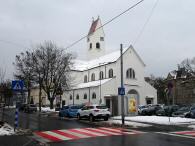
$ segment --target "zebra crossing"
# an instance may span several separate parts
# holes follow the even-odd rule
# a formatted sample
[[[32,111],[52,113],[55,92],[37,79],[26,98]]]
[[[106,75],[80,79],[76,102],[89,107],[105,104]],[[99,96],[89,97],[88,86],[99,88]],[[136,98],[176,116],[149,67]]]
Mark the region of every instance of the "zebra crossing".
[[[193,137],[195,138],[195,130],[191,131],[183,131],[171,132],[173,134],[181,135]]]
[[[42,131],[34,132],[32,137],[31,138],[42,143],[56,142],[72,140],[76,140],[86,138],[98,137],[113,136],[127,135],[140,134],[145,133],[143,132],[134,130],[118,128],[99,127],[98,127],[96,128],[78,128],[72,129],[60,130]]]

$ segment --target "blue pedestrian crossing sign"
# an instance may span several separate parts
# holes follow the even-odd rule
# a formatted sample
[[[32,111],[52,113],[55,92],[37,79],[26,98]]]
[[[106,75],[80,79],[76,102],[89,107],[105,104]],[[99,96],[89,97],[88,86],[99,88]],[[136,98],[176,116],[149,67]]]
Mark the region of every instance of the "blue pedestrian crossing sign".
[[[118,95],[125,95],[125,88],[123,87],[119,87],[118,90]]]
[[[24,81],[22,80],[16,80],[12,81],[12,90],[15,91],[23,91],[24,85]]]

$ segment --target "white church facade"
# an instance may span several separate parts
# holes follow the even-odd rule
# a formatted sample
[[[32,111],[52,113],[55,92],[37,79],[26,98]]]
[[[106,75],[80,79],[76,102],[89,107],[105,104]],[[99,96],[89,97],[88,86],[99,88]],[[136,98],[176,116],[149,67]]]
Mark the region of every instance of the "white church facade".
[[[102,104],[106,104],[109,108],[113,116],[114,115],[119,115],[121,112],[121,99],[118,95],[118,87],[120,87],[121,79],[120,51],[120,50],[113,52],[109,54],[105,54],[106,50],[105,43],[105,36],[99,17],[97,20],[93,21],[87,37],[87,48],[88,50],[87,55],[87,59],[84,61],[79,60],[75,60],[70,74],[72,82],[71,83],[71,88],[64,93],[63,98],[67,104],[80,104],[85,103]],[[128,114],[128,98],[132,96],[137,97],[138,100],[138,104],[142,105],[149,104],[157,104],[157,91],[149,84],[144,80],[144,74],[145,64],[132,46],[129,47],[123,49],[123,65],[124,87],[126,92],[125,95],[125,113]]]

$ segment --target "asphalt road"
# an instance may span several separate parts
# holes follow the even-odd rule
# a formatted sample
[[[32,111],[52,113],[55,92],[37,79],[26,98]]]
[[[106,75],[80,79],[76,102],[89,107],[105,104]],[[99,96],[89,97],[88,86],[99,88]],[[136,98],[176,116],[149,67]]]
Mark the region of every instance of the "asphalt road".
[[[157,133],[159,131],[150,130],[152,131],[148,131],[145,133],[136,134],[114,135],[104,136],[102,137],[100,136],[85,138],[70,140],[55,142],[45,143],[49,146],[65,146],[63,145],[70,146],[131,146],[129,145],[136,146],[194,146],[195,144],[195,139],[187,137],[183,137],[169,134],[169,132],[163,134]],[[24,113],[20,113],[19,120],[20,118],[20,124],[19,122],[20,127],[30,129],[34,131],[45,131],[66,129],[69,130],[73,129],[78,128],[82,129],[92,127],[95,129],[100,128],[91,124],[83,123],[73,119],[67,120],[61,120],[55,117],[47,117],[43,115],[41,116],[40,117],[38,113],[28,114]],[[0,146],[38,146],[41,144],[32,139],[32,137],[26,136],[2,136],[4,137],[0,137]],[[9,123],[13,125],[14,111],[10,110],[11,111],[6,111],[5,120],[9,122]],[[143,129],[139,129],[140,132]]]

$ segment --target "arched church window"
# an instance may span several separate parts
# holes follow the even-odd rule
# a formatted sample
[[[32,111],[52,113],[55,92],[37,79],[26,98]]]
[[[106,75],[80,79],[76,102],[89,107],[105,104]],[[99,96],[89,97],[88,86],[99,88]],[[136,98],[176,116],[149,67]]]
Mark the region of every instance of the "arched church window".
[[[109,72],[109,78],[112,78],[113,76],[113,69],[110,69]]]
[[[104,78],[103,71],[100,71],[99,76],[99,78],[100,80]]]
[[[87,75],[85,75],[84,78],[84,83],[88,82],[87,81]]]
[[[126,78],[135,79],[135,71],[131,68],[129,68],[126,72]]]
[[[92,43],[90,43],[89,46],[90,49],[92,49]]]
[[[87,94],[85,92],[84,97],[84,99],[87,99]]]
[[[96,99],[96,93],[93,93],[92,95],[92,99]]]
[[[70,95],[70,100],[72,100],[72,95]]]
[[[77,94],[76,97],[77,100],[79,100],[79,94]]]
[[[95,81],[95,74],[93,72],[91,76],[91,81]]]
[[[100,49],[100,43],[98,41],[96,44],[96,48],[99,49]]]

